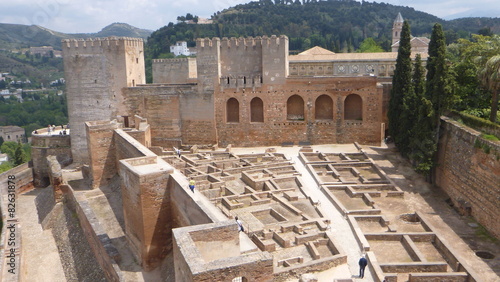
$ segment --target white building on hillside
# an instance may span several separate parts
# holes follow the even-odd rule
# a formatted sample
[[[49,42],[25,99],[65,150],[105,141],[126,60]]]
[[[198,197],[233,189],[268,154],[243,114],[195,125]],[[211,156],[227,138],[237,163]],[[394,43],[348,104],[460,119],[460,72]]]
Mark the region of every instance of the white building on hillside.
[[[196,52],[190,48],[187,47],[187,42],[185,41],[179,41],[174,45],[170,46],[170,52],[174,54],[176,56],[183,55],[187,56],[194,55]]]

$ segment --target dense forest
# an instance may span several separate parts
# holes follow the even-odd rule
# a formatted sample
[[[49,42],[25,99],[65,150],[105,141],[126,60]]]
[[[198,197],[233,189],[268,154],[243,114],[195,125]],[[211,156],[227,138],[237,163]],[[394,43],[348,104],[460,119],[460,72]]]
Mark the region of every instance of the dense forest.
[[[24,128],[28,137],[31,136],[31,132],[36,129],[45,128],[48,124],[55,125],[67,124],[68,120],[66,97],[63,95],[47,94],[43,95],[37,94],[23,94],[23,103],[19,102],[18,99],[13,96],[7,99],[0,97],[0,126],[11,125],[19,126]]]
[[[409,7],[396,6],[384,3],[357,2],[352,0],[304,1],[261,0],[235,6],[212,15],[213,24],[194,24],[181,21],[177,24],[171,23],[152,33],[148,40],[146,47],[146,56],[152,58],[159,58],[169,53],[169,46],[178,41],[187,41],[189,46],[195,46],[195,39],[201,37],[239,37],[286,34],[290,40],[290,49],[292,53],[302,51],[314,46],[319,46],[337,52],[346,52],[356,50],[364,39],[371,37],[386,51],[390,51],[392,25],[399,11],[412,27],[412,36],[430,36],[433,24],[438,23],[443,25],[447,37],[451,40],[468,37],[471,33],[475,33],[484,28],[500,32],[500,19],[476,18],[445,21],[435,16],[415,10]]]

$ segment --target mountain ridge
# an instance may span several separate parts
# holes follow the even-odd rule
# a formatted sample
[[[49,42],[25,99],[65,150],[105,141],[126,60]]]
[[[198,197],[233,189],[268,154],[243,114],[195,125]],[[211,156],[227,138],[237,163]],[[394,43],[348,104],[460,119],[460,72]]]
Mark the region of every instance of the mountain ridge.
[[[107,37],[111,36],[128,37],[138,37],[146,40],[153,31],[139,28],[130,25],[126,23],[113,23],[107,26],[95,33],[79,33],[73,34],[60,32],[36,25],[28,25],[4,23],[0,23],[0,49],[11,50],[9,49],[26,48],[32,46],[51,46],[56,49],[60,49],[62,39],[72,39],[98,37]]]

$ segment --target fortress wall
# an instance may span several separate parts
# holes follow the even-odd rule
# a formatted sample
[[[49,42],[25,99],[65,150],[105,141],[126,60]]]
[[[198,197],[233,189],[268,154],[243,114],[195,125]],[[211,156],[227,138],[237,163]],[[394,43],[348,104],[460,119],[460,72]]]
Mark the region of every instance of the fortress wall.
[[[184,144],[216,144],[217,142],[215,118],[214,97],[213,93],[201,93],[199,94],[183,95],[179,97],[180,107],[180,113],[182,121],[182,140]]]
[[[70,233],[69,238],[72,250],[80,250],[80,252],[73,254],[77,259],[74,266],[75,267],[88,275],[87,279],[97,278],[92,275],[104,275],[108,281],[124,281],[123,275],[116,261],[121,259],[120,255],[112,243],[108,235],[104,230],[92,210],[87,200],[83,194],[75,194],[73,189],[70,186],[64,185],[61,187],[65,194],[65,198],[64,213],[68,208],[78,219],[78,225],[80,230],[66,231]],[[58,232],[57,223],[53,231],[54,233],[63,233],[60,236],[65,232]],[[65,225],[72,226],[76,224],[65,223]],[[96,271],[96,261],[99,267]],[[58,234],[54,234],[55,238],[58,238]],[[81,250],[85,250],[83,255]],[[79,276],[80,279],[85,278]],[[74,216],[70,215],[71,219]]]
[[[442,133],[438,147],[438,164],[436,174],[436,184],[442,188],[450,197],[455,207],[463,214],[470,214],[496,237],[500,239],[500,222],[497,217],[500,212],[500,160],[500,146],[499,142],[488,141],[480,137],[480,133],[457,122],[443,117],[442,122]]]
[[[236,38],[222,38],[220,44],[221,76],[232,77],[236,78],[243,76],[250,80],[253,77],[262,75],[262,42],[260,37],[252,38],[253,37],[243,38]]]
[[[148,87],[144,86],[124,89],[125,102],[128,109],[129,115],[138,115],[147,118],[150,127],[151,135],[151,146],[161,146],[165,148],[169,148],[178,144],[182,137],[181,124],[181,115],[183,115],[180,104],[180,95],[195,96],[196,88],[192,85],[177,85],[175,86],[162,86]],[[197,109],[186,108],[185,111],[192,111]]]
[[[32,134],[32,150],[33,172],[33,183],[35,187],[46,187],[49,183],[49,170],[47,164],[46,157],[50,155],[57,156],[57,160],[62,166],[66,166],[72,162],[71,145],[71,139],[69,135],[46,135],[42,134]]]
[[[69,121],[71,128],[72,151],[74,162],[79,163],[88,163],[89,159],[86,150],[85,122],[92,120],[112,120],[121,115],[126,115],[121,89],[128,86],[145,83],[143,48],[142,39],[109,37],[83,40],[63,40],[62,44],[67,92]]]
[[[91,170],[92,186],[93,189],[106,185],[113,176],[117,173],[116,156],[116,146],[114,142],[114,130],[122,126],[114,121],[113,122],[107,121],[93,121],[85,123],[88,148],[89,162]]]
[[[284,142],[292,142],[296,145],[300,142],[309,142],[313,144],[344,143],[358,142],[364,144],[380,145],[383,136],[382,127],[382,89],[377,87],[376,77],[361,77],[351,78],[340,77],[336,78],[304,78],[288,79],[285,85],[265,85],[254,90],[244,89],[239,90],[231,89],[223,90],[217,94],[215,103],[217,128],[218,137],[222,146],[230,144],[237,146],[272,146],[280,145]],[[344,107],[345,99],[351,94],[358,94],[362,100],[362,120],[344,120]],[[304,103],[304,120],[288,120],[287,115],[287,100],[294,95],[300,96]],[[332,101],[332,119],[316,119],[316,100],[323,95],[327,95]],[[251,102],[256,96],[263,101],[264,122],[251,122]],[[227,122],[227,101],[231,98],[236,98],[239,103],[239,122]]]
[[[142,263],[143,268],[147,271],[151,270],[160,265],[164,257],[171,249],[171,231],[172,227],[171,212],[171,199],[168,192],[167,185],[170,175],[173,171],[172,167],[160,158],[155,155],[122,160],[120,160],[120,174],[122,181],[122,194],[125,223],[126,238],[136,259]]]
[[[153,60],[152,68],[153,78],[153,82],[158,84],[162,83],[167,84],[180,84],[189,83],[196,79],[197,75],[197,71],[196,58],[180,58],[178,59],[157,59]]]
[[[220,39],[218,38],[208,39],[210,38],[198,38],[196,42],[197,54],[197,61],[198,89],[198,93],[211,93],[215,90],[219,83],[219,79],[221,76],[221,66],[220,61],[221,57],[220,52]]]
[[[228,219],[217,209],[213,209],[213,205],[206,198],[200,199],[191,192],[188,187],[188,181],[182,173],[178,172],[174,172],[171,176],[169,183],[170,197],[176,200],[172,202],[172,216],[175,227],[180,227],[203,224],[217,222]]]
[[[289,42],[288,37],[284,36],[284,35],[277,37],[274,35],[270,37],[263,36],[262,41],[262,65],[263,83],[268,84],[280,84],[285,83],[286,79],[289,74],[289,61],[288,57],[289,51]]]

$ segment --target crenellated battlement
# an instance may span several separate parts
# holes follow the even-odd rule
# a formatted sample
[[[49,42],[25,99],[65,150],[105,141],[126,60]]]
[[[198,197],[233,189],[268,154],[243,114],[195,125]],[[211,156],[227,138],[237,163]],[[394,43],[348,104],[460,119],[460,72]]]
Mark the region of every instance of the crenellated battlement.
[[[271,37],[263,36],[262,39],[262,45],[271,46],[288,46],[288,37],[284,35],[279,36],[273,35]]]
[[[153,59],[153,63],[172,63],[181,62],[185,62],[189,61],[189,58],[174,58],[170,59]]]
[[[247,48],[252,47],[252,48],[257,46],[260,47],[262,46],[262,38],[260,37],[254,37],[256,38],[250,37],[245,38],[241,37],[237,38],[233,37],[229,38],[225,37],[221,39],[221,48],[235,48],[243,47]]]
[[[196,45],[198,50],[205,48],[208,48],[217,47],[218,43],[220,42],[220,38],[216,37],[212,38],[214,39],[206,38],[198,38],[196,41]]]
[[[64,39],[62,41],[62,49],[84,48],[92,48],[96,47],[101,48],[117,46],[143,47],[143,39],[139,38],[125,37],[108,37],[106,38],[99,38],[77,39]]]

